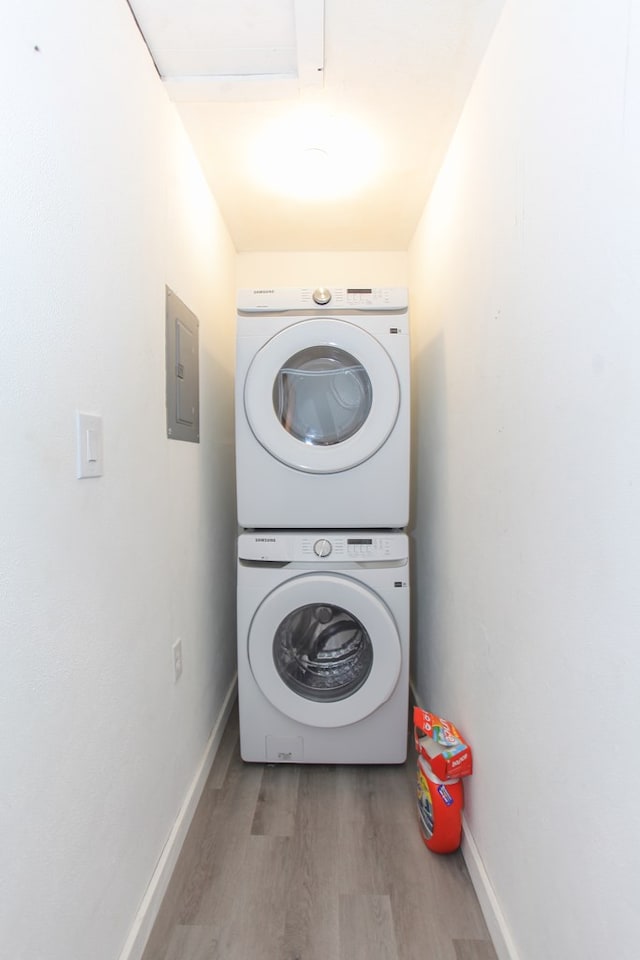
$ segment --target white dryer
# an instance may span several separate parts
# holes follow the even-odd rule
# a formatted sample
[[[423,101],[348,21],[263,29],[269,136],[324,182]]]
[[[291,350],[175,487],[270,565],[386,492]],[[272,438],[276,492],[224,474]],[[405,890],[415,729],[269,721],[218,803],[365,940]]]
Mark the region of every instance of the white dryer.
[[[402,763],[406,759],[408,732],[409,613],[408,541],[406,534],[386,531],[286,531],[243,532],[238,538],[238,676],[241,756],[246,761],[316,763]]]
[[[236,460],[238,523],[244,528],[405,527],[409,514],[410,368],[407,290],[403,288],[276,289],[238,291],[236,387]]]

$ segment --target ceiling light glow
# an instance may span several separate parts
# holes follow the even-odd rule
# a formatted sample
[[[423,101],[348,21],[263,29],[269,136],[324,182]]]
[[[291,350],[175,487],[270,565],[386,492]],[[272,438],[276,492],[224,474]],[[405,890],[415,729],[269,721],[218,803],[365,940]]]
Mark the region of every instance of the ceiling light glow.
[[[255,141],[250,162],[253,176],[275,192],[297,199],[314,201],[337,199],[356,193],[371,183],[380,166],[380,149],[373,136],[363,125],[346,117],[308,108],[282,118],[267,127]]]

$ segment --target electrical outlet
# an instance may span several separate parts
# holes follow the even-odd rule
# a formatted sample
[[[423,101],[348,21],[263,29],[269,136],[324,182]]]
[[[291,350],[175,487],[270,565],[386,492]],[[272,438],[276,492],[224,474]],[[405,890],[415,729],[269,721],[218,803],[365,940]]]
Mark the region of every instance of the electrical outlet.
[[[183,668],[183,663],[182,644],[181,637],[175,640],[172,646],[173,656],[174,682],[177,682],[182,674]]]

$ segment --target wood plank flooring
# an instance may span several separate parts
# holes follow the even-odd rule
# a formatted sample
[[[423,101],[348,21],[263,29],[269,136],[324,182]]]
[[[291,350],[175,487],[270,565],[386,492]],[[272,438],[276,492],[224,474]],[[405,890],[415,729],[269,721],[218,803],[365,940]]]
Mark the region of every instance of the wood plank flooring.
[[[411,750],[405,766],[246,765],[239,757],[237,712],[231,717],[142,960],[497,960],[461,855],[436,856],[425,848],[420,838],[415,807],[415,756]]]

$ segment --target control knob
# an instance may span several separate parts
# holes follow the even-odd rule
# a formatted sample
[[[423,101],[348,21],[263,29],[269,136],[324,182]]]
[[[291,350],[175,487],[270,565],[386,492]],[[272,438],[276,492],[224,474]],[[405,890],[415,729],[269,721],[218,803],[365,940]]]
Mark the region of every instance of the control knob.
[[[330,556],[332,549],[332,545],[330,541],[326,539],[320,539],[315,542],[314,547],[314,551],[317,556],[322,558]]]
[[[325,305],[329,303],[332,297],[331,291],[327,288],[321,287],[315,290],[313,294],[313,299],[317,304],[321,305]]]

